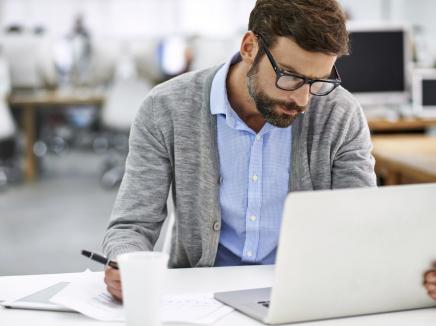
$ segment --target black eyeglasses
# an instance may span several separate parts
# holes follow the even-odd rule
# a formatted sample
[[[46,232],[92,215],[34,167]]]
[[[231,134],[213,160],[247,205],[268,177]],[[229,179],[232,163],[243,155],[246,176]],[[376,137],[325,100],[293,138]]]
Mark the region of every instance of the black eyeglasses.
[[[277,64],[271,53],[266,46],[263,37],[259,34],[255,34],[257,38],[261,40],[260,44],[267,56],[276,74],[276,87],[283,90],[289,91],[293,91],[298,89],[306,84],[309,84],[309,90],[310,94],[317,96],[324,96],[330,93],[341,84],[341,80],[339,74],[335,65],[334,65],[332,70],[332,74],[334,74],[334,79],[310,79],[304,76],[298,74],[287,72],[281,69]]]

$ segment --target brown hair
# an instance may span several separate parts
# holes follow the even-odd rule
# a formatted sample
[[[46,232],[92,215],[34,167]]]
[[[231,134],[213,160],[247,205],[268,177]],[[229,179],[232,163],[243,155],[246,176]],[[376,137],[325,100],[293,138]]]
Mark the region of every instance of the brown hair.
[[[320,52],[339,56],[347,54],[349,49],[349,39],[345,24],[346,18],[344,12],[336,0],[257,0],[256,4],[250,15],[248,28],[255,33],[261,34],[267,46],[273,47],[279,35],[293,39],[301,48],[311,52]]]

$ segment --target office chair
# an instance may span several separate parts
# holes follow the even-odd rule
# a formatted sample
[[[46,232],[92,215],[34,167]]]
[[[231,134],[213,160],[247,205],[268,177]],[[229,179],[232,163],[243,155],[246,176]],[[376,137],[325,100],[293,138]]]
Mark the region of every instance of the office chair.
[[[15,125],[8,107],[5,100],[3,96],[0,102],[0,190],[4,190],[9,182],[12,180],[17,179],[17,168],[15,160],[16,144],[16,130]]]
[[[130,127],[143,100],[152,86],[145,81],[137,78],[121,79],[115,81],[110,88],[103,108],[101,113],[102,125],[107,131],[106,137],[95,138],[94,147],[97,152],[109,151],[109,155],[104,160],[101,176],[101,185],[105,188],[110,189],[119,185],[123,177],[125,160],[128,152],[128,138]]]
[[[171,188],[169,194],[167,201],[167,217],[164,223],[163,223],[161,231],[159,237],[154,246],[153,251],[161,251],[170,255],[172,235],[175,223],[175,210],[173,205]]]
[[[120,54],[119,43],[115,40],[107,38],[97,37],[92,39],[91,45],[92,47],[92,51],[90,61],[88,68],[89,70],[86,75],[85,86],[97,87],[108,86],[113,79],[115,74],[117,60]]]
[[[0,190],[4,190],[9,182],[19,178],[18,165],[15,160],[16,144],[16,127],[6,100],[7,95],[10,90],[9,70],[7,62],[4,57],[0,55]]]
[[[46,87],[46,86],[53,87],[57,86],[57,78],[55,65],[52,53],[52,45],[51,40],[46,37],[37,35],[17,34],[3,36],[1,41],[4,47],[4,54],[9,64],[11,88],[21,88],[32,89]]]
[[[221,64],[229,60],[233,54],[237,53],[240,46],[240,38],[236,35],[231,37],[225,38],[212,37],[200,36],[192,37],[189,42],[189,46],[192,52],[192,60],[190,69],[195,70],[204,69],[212,66]]]
[[[129,49],[137,71],[138,77],[146,80],[150,82],[150,84],[154,85],[162,81],[164,76],[159,66],[159,55],[158,51],[159,43],[158,39],[144,38],[134,40],[129,43]]]

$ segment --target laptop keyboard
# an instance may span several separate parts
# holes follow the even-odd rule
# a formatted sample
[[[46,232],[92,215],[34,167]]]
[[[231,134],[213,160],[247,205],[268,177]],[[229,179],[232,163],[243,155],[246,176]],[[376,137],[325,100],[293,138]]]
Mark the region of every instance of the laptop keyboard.
[[[269,300],[267,301],[262,301],[256,302],[259,304],[267,308],[269,308],[270,301]]]

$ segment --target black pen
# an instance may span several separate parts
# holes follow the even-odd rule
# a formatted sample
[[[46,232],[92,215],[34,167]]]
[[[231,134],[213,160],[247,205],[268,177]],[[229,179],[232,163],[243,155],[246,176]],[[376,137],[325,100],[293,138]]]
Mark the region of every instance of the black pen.
[[[96,253],[91,252],[86,250],[83,250],[81,251],[82,255],[83,255],[95,261],[111,267],[118,270],[119,268],[117,262],[110,260],[103,256]]]

